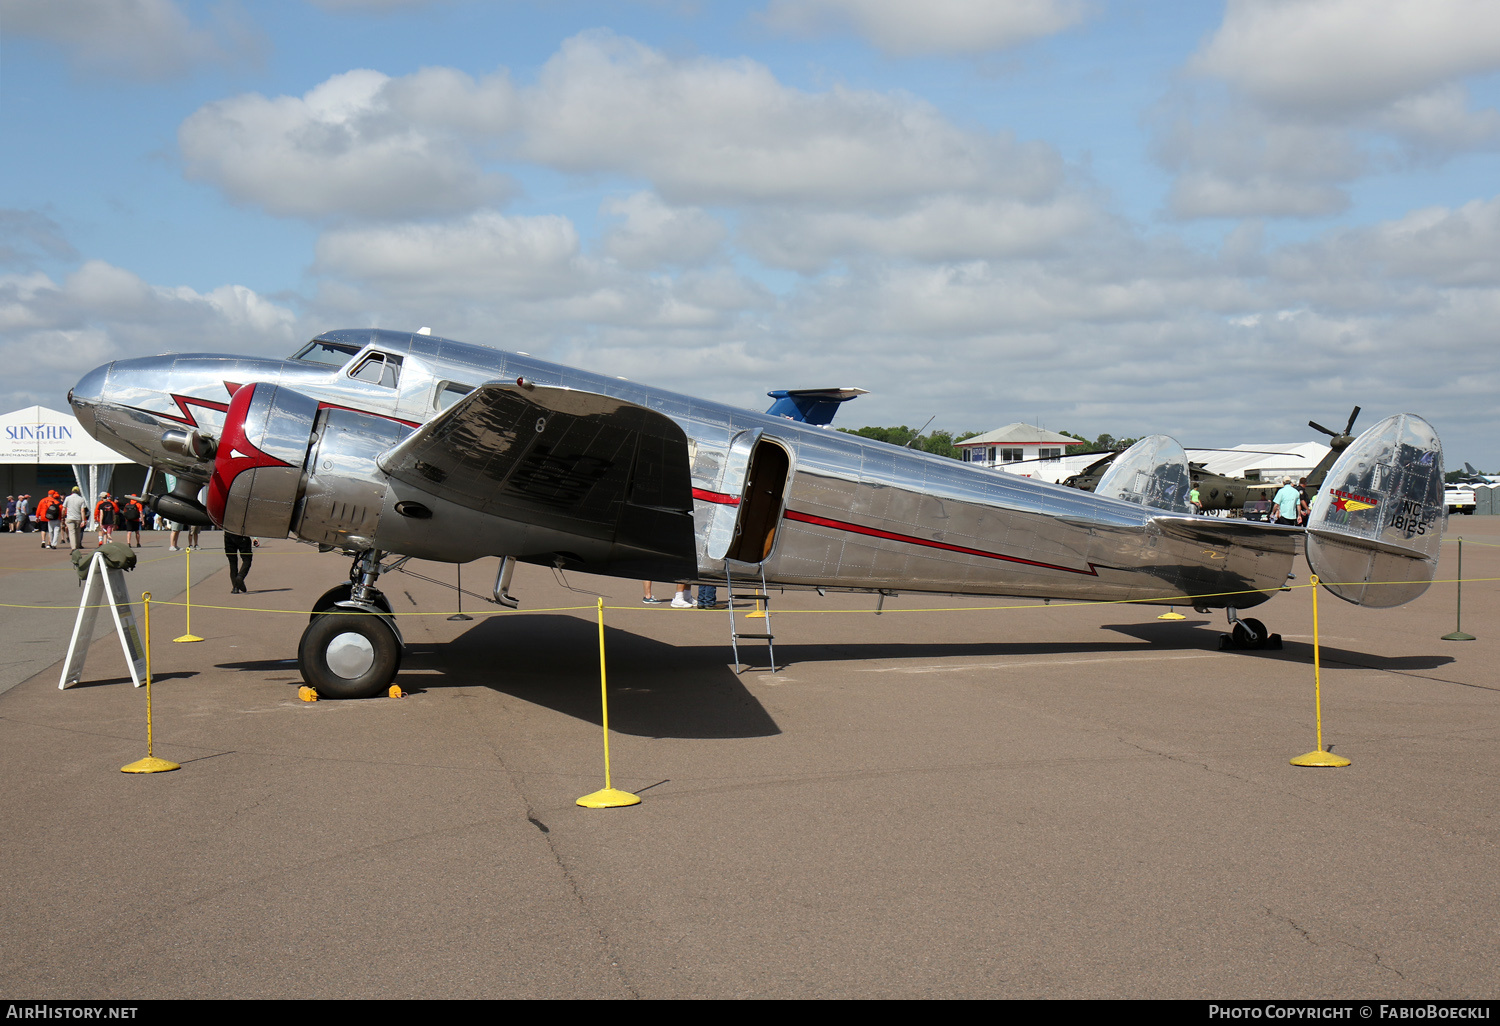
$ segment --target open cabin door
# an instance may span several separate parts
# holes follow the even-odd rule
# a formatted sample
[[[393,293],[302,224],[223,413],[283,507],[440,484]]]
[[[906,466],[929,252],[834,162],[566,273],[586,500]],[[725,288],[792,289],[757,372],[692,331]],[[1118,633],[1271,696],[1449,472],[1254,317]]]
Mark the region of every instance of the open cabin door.
[[[726,559],[758,565],[768,557],[773,547],[784,504],[786,484],[790,468],[790,455],[783,446],[763,437],[760,428],[738,434],[731,443],[721,487],[723,492],[736,498],[735,504],[722,506],[717,510],[709,534],[707,556],[715,560]]]

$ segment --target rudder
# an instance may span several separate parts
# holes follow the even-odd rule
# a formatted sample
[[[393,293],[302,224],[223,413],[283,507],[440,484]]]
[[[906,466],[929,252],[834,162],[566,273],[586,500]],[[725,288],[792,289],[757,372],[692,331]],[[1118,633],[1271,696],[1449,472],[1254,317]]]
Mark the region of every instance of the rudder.
[[[1444,528],[1443,450],[1436,432],[1424,419],[1408,413],[1386,418],[1360,435],[1331,468],[1312,506],[1307,528],[1307,561],[1328,591],[1359,606],[1384,607],[1399,606],[1423,594],[1435,575]]]

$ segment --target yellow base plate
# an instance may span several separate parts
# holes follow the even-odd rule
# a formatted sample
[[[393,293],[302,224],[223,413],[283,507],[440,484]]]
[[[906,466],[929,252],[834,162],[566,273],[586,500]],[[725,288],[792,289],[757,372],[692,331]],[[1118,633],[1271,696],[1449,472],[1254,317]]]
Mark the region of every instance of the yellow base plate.
[[[1163,614],[1160,614],[1156,619],[1165,620],[1181,620],[1186,618],[1184,614],[1179,614],[1174,611]]]
[[[204,640],[200,637],[189,634],[173,639],[175,643],[181,643],[200,642]]]
[[[637,795],[612,788],[606,788],[577,799],[576,804],[586,808],[604,808],[625,807],[639,804],[641,800]]]
[[[1291,759],[1289,763],[1296,766],[1313,767],[1342,767],[1351,765],[1351,761],[1344,758],[1322,750],[1317,750]]]
[[[148,773],[165,772],[179,769],[181,765],[152,756],[148,756],[121,768],[121,772],[130,773]]]

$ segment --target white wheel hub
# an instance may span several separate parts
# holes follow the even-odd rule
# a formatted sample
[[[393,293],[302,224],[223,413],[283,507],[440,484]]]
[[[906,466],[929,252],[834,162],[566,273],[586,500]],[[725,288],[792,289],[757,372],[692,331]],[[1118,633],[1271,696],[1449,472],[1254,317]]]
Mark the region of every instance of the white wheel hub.
[[[330,671],[343,678],[353,680],[365,675],[375,663],[375,652],[372,643],[362,634],[351,632],[345,632],[335,636],[327,645],[326,654],[326,661]]]

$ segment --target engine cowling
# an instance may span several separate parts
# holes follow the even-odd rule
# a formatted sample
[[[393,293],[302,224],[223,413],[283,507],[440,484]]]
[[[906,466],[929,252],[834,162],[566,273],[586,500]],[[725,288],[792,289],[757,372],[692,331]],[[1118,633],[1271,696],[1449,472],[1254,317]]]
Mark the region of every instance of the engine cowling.
[[[209,515],[228,532],[266,537],[283,537],[290,533],[302,539],[349,549],[376,548],[375,540],[388,485],[385,473],[376,464],[378,456],[410,434],[411,427],[384,417],[327,405],[287,387],[262,382],[241,386],[232,398],[216,453],[207,504]]]
[[[232,397],[218,444],[206,502],[209,515],[229,533],[284,538],[292,529],[304,466],[318,412],[318,401],[293,390],[270,383],[261,382],[242,385]]]

